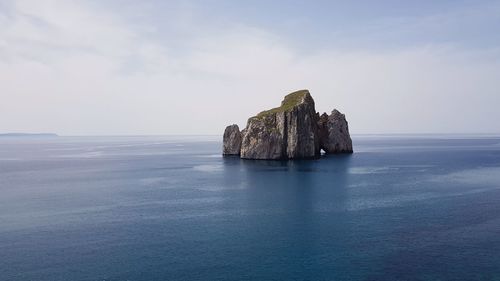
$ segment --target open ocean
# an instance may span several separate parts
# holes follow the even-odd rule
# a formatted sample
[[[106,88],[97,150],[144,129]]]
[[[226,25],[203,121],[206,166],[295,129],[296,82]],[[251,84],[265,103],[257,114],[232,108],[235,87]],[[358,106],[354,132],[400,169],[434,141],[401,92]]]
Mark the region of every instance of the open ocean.
[[[5,137],[0,139],[0,281],[157,280],[500,280],[500,137],[414,135],[410,136],[353,136],[355,154],[326,156],[318,160],[296,161],[255,161],[221,157],[221,137],[61,137],[53,138]]]

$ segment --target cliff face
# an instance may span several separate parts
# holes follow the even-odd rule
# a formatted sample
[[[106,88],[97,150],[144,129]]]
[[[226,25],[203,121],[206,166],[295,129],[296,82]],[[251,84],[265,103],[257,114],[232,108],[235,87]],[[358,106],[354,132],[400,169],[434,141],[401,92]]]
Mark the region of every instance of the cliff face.
[[[237,154],[246,159],[266,159],[275,160],[309,158],[320,157],[320,148],[330,153],[352,152],[352,145],[344,115],[334,109],[331,116],[325,114],[321,117],[316,113],[314,101],[308,90],[302,90],[286,95],[280,107],[262,112],[248,120],[246,127],[241,133],[236,125],[228,126],[224,132],[223,155]]]
[[[314,101],[307,90],[292,93],[286,96],[280,107],[262,112],[248,120],[246,131],[242,140],[241,157],[249,159],[279,159],[302,158],[311,158],[319,155],[319,145],[316,134],[316,122],[317,117],[314,105]]]

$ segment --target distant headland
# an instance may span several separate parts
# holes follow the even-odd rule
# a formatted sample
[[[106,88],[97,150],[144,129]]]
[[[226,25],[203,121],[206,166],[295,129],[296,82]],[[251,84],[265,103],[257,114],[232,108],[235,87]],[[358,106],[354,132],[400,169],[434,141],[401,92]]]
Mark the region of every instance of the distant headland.
[[[0,137],[58,137],[58,135],[53,133],[0,133]]]
[[[308,90],[301,90],[286,95],[280,106],[260,113],[248,119],[246,128],[240,131],[238,125],[234,124],[226,127],[223,138],[223,155],[238,155],[242,158],[247,159],[278,160],[316,158],[321,155],[321,150],[328,154],[347,153],[353,153],[352,144],[345,115],[334,109],[330,115],[324,113],[320,115],[315,109],[315,103]]]

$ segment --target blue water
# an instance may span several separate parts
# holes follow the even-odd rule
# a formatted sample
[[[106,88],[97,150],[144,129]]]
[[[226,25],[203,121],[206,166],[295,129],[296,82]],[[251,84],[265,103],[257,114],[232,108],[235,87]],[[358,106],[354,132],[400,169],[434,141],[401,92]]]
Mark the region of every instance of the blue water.
[[[222,158],[220,137],[114,137],[0,138],[0,280],[349,280],[500,280],[500,138],[463,136],[355,136],[353,155],[328,156],[318,160],[281,162],[240,160],[236,158]]]

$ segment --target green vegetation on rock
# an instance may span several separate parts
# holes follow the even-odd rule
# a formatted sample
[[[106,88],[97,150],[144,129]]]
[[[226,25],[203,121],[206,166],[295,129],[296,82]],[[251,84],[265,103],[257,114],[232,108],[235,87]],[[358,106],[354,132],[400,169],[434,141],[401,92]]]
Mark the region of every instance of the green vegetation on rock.
[[[259,119],[267,116],[270,115],[281,112],[287,112],[291,110],[297,105],[301,102],[306,95],[310,95],[308,90],[299,90],[286,95],[280,106],[269,110],[263,111],[251,118],[259,118]]]

